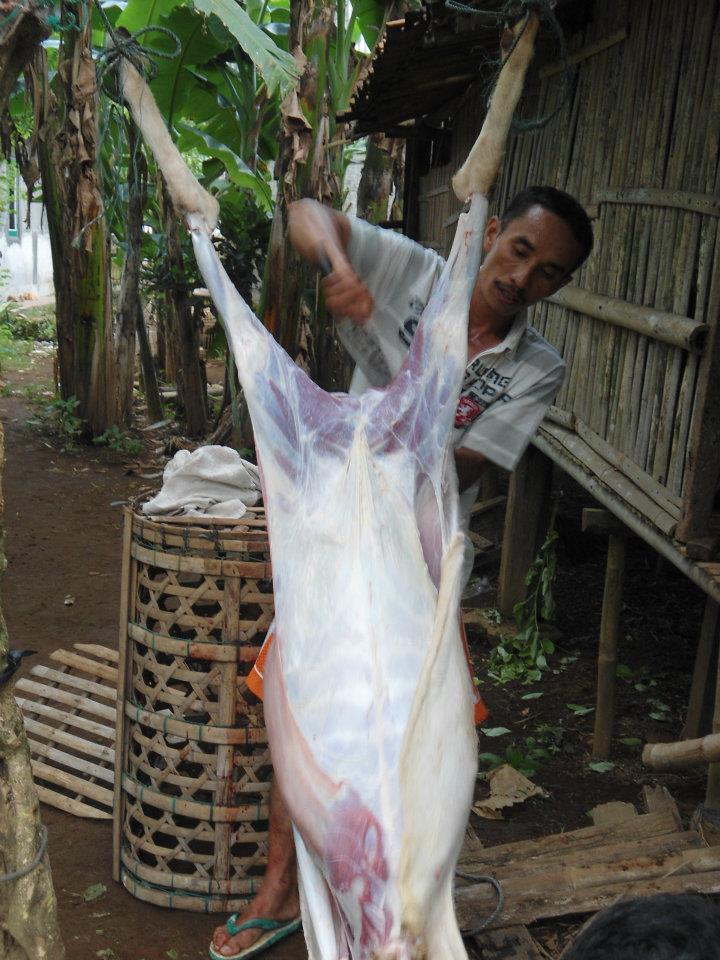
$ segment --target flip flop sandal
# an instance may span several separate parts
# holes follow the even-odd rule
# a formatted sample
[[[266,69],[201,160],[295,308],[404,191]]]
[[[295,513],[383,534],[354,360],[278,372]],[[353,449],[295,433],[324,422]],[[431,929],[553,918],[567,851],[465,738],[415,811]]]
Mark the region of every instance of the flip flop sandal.
[[[301,918],[288,921],[283,921],[261,918],[251,919],[241,924],[237,924],[237,914],[232,914],[226,922],[226,928],[231,937],[243,931],[251,929],[259,929],[264,932],[257,941],[249,947],[234,954],[228,955],[217,952],[211,944],[209,948],[209,957],[213,960],[249,960],[283,939],[299,930],[301,926]]]

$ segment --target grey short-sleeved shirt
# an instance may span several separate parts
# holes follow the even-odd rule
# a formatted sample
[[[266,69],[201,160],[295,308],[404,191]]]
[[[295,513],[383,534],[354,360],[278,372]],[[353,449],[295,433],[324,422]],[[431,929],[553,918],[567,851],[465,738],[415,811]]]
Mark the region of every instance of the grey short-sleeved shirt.
[[[469,448],[504,469],[514,470],[562,382],[565,364],[557,352],[527,321],[526,312],[521,310],[504,340],[496,346],[481,352],[469,361],[457,409],[453,446]],[[360,368],[356,369],[350,388],[351,393],[360,393],[372,383],[376,385],[399,370],[431,290],[443,267],[441,256],[401,235],[349,217],[352,230],[348,250],[349,260],[374,297],[375,309],[365,329],[377,361],[371,380]],[[368,372],[368,356],[363,365]]]

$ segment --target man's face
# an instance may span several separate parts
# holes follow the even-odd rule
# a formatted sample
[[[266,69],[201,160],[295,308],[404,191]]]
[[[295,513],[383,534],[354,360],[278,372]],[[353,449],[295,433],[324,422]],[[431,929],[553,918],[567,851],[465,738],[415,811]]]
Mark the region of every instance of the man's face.
[[[487,224],[484,240],[485,259],[476,280],[475,297],[495,315],[504,318],[511,318],[523,307],[530,306],[553,293],[568,282],[581,254],[581,248],[564,219],[537,204],[521,216],[511,220],[503,230],[498,217],[492,217]]]

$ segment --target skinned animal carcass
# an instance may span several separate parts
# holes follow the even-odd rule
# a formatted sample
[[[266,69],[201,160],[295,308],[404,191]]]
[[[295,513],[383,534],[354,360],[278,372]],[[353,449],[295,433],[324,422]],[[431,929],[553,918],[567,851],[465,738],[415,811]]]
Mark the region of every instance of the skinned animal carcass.
[[[296,829],[305,928],[311,958],[462,958],[466,956],[453,914],[451,880],[472,798],[477,756],[472,687],[460,635],[458,598],[465,541],[458,522],[457,487],[450,438],[466,362],[468,306],[479,261],[487,201],[476,195],[458,230],[454,248],[419,325],[403,367],[387,389],[371,389],[359,397],[324,393],[285,353],[245,305],[223,271],[204,232],[193,230],[195,251],[203,277],[224,320],[254,426],[273,560],[275,607],[274,641],[265,666],[265,711],[275,775]]]
[[[293,819],[298,855],[303,923],[311,960],[464,960],[466,955],[452,906],[452,879],[472,798],[478,752],[472,718],[472,687],[460,635],[459,597],[464,538],[459,526],[457,488],[451,441],[455,411],[467,360],[467,316],[480,259],[487,208],[485,194],[495,178],[509,124],[531,54],[538,19],[530,17],[499,80],[480,138],[454,183],[458,196],[471,198],[470,211],[460,217],[452,251],[419,324],[403,366],[389,385],[355,397],[324,392],[294,363],[252,313],[226,276],[209,238],[217,211],[211,199],[177,185],[177,156],[146,86],[128,63],[121,68],[124,94],[163,171],[171,157],[169,184],[188,219],[199,267],[223,321],[253,422],[272,552],[275,607],[274,640],[265,666],[265,712],[276,780]]]

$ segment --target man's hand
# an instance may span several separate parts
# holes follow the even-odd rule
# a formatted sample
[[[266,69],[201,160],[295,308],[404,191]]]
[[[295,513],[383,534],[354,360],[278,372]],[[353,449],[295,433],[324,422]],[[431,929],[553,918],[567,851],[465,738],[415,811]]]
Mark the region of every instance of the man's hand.
[[[346,317],[360,324],[364,323],[372,312],[374,303],[367,287],[352,268],[345,255],[331,259],[332,272],[322,280],[322,287],[327,307],[331,313],[339,317]]]
[[[302,200],[289,205],[289,237],[296,251],[309,262],[319,267],[323,261],[330,264],[330,271],[321,282],[328,309],[339,317],[347,317],[358,323],[365,322],[373,310],[373,301],[367,287],[353,269],[346,255],[351,229],[348,219],[342,214],[311,200]]]

